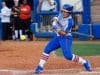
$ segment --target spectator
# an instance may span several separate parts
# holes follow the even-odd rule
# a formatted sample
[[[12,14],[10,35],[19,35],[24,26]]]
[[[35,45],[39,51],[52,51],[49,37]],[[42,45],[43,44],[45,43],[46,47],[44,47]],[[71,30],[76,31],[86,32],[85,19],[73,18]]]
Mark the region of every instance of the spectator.
[[[3,0],[1,1],[5,1],[8,8],[12,8],[14,5],[14,4],[13,0]]]
[[[37,7],[37,12],[43,12],[41,11],[45,12],[49,11],[48,12],[52,11],[56,11],[56,9],[57,5],[56,7],[57,3],[54,1],[56,0],[39,0],[39,3]],[[42,32],[46,31],[51,32],[51,28],[50,30],[51,25],[50,21],[52,18],[53,17],[49,14],[50,15],[46,14],[43,14],[41,17],[41,19],[43,26],[40,26],[43,28],[40,28],[40,32]],[[49,19],[49,20],[48,21],[48,19]]]
[[[5,2],[3,0],[2,4],[1,13],[0,14],[2,26],[2,31],[3,35],[2,33],[2,39],[4,40],[8,40],[9,38],[10,25],[10,20],[11,10],[7,7]]]
[[[14,0],[14,4],[16,4],[12,7],[11,18],[12,25],[13,33],[15,34],[12,35],[13,37],[12,36],[13,40],[17,40],[19,38],[18,35],[22,35],[22,31],[20,29],[19,16],[19,5],[18,4],[19,0]]]
[[[22,35],[24,35],[28,36],[29,40],[32,40],[31,35],[32,37],[32,33],[30,31],[31,17],[31,7],[27,4],[27,0],[23,0],[23,2],[20,6],[20,10],[19,11],[20,15],[19,16],[21,24],[22,31],[23,31]]]
[[[37,8],[37,12],[42,11],[51,11],[56,10],[56,2],[53,0],[39,0],[39,3]]]

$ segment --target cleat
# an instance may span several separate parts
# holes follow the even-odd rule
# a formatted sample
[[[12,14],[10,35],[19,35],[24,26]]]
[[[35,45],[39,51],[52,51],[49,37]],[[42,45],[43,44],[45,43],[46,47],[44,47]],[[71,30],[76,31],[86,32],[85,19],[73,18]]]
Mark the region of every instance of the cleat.
[[[40,66],[36,66],[38,67],[36,68],[34,73],[36,74],[40,74],[43,70],[44,69]]]
[[[85,66],[86,71],[91,72],[92,70],[91,71],[91,66],[89,62],[89,61],[86,60],[86,63],[83,64],[84,68]]]

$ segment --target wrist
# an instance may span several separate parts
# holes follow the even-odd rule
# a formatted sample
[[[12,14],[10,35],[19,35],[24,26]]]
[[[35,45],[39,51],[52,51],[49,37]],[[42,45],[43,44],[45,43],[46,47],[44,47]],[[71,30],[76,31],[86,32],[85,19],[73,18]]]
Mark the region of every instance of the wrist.
[[[55,21],[54,20],[52,24],[53,26],[57,25],[57,22]]]
[[[66,35],[66,32],[59,30],[57,31],[59,35],[64,36]]]

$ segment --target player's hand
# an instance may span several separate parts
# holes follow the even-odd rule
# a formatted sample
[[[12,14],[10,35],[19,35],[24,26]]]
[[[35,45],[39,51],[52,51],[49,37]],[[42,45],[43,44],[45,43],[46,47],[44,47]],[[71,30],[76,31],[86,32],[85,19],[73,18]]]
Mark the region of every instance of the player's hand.
[[[58,17],[53,17],[53,21],[59,22],[58,21]]]
[[[54,30],[58,29],[57,23],[57,19],[53,19],[52,26],[52,27]]]
[[[57,31],[59,35],[64,36],[66,35],[66,32],[60,30],[58,31]]]

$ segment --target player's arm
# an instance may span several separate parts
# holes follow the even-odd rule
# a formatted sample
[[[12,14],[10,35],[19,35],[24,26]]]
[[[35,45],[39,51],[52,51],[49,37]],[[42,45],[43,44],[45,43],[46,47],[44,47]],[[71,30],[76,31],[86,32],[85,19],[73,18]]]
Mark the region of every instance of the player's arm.
[[[57,26],[58,22],[58,17],[54,17],[53,19],[53,23],[52,24],[53,30],[55,30],[59,35],[64,36],[66,35],[66,32],[63,31]]]
[[[19,14],[19,12],[18,8],[13,7],[11,10],[11,15],[13,15],[17,14],[18,11]],[[15,12],[15,11],[16,11],[16,12]]]
[[[64,36],[68,33],[69,33],[71,29],[73,24],[73,20],[72,19],[68,19],[68,27],[66,24],[66,28],[65,26],[64,30],[58,30],[58,34],[62,36]]]
[[[19,12],[20,11],[19,8],[12,8],[16,11]]]
[[[54,17],[52,20],[52,26],[53,30],[57,30],[58,28],[57,23],[58,25],[58,17]]]
[[[59,35],[64,36],[66,35],[66,32],[62,31],[63,30],[59,30],[57,31]]]

